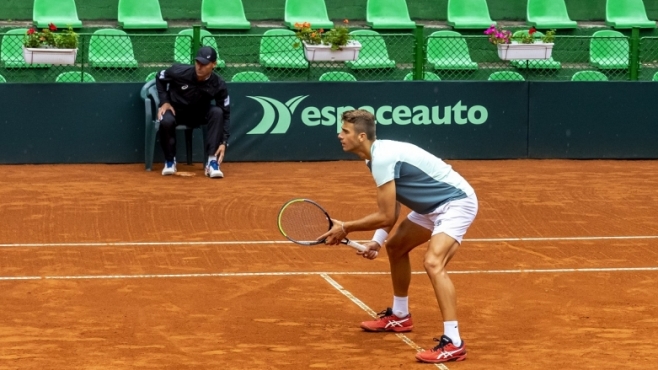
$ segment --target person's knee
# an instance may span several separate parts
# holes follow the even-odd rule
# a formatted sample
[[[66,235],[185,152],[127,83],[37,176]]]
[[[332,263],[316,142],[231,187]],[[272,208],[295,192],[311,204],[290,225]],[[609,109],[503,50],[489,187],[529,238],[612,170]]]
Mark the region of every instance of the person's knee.
[[[445,260],[444,256],[438,254],[431,251],[425,253],[423,264],[425,269],[428,273],[435,274],[439,274],[445,272]]]
[[[397,238],[394,238],[388,241],[387,241],[385,245],[387,253],[389,259],[397,259],[403,256],[406,253],[403,253],[404,247],[401,243],[400,244],[401,240]]]
[[[446,267],[449,262],[456,252],[459,246],[457,241],[445,234],[441,233],[432,237],[429,247],[424,256],[424,266],[427,272],[430,273],[436,274],[445,272]]]
[[[170,129],[174,129],[176,125],[176,119],[174,115],[169,111],[167,111],[163,116],[161,120],[160,121],[160,129],[164,129],[166,130]]]
[[[208,122],[219,121],[223,121],[224,114],[223,110],[219,107],[215,106],[211,106],[208,112],[207,116]]]

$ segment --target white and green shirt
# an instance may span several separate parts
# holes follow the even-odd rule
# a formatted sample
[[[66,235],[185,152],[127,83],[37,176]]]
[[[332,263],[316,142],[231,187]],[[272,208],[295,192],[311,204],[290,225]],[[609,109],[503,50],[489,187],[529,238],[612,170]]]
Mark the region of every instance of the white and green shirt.
[[[366,162],[378,187],[394,180],[396,187],[396,198],[400,203],[421,214],[430,213],[443,204],[450,201],[465,198],[473,194],[474,190],[466,180],[443,161],[432,154],[410,143],[388,140],[376,140],[371,147],[371,160]]]

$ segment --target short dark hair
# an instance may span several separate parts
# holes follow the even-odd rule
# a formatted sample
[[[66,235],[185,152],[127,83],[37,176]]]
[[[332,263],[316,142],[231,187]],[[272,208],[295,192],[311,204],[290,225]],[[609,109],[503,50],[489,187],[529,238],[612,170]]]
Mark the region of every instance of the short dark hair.
[[[353,124],[357,133],[366,133],[367,140],[374,141],[376,136],[375,119],[373,114],[366,110],[360,109],[350,110],[343,113],[341,118],[343,122],[347,122]]]

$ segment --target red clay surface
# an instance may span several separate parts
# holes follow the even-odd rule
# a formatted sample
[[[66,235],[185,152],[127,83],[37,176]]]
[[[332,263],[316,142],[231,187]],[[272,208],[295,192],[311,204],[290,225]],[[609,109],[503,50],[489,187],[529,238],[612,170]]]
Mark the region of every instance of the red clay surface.
[[[324,205],[336,219],[353,219],[376,209],[374,183],[364,164],[357,161],[309,163],[226,163],[222,168],[227,177],[220,180],[205,179],[200,165],[178,167],[197,176],[165,178],[138,165],[3,166],[0,181],[0,313],[0,369],[382,369],[437,368],[414,361],[414,350],[394,334],[363,333],[357,325],[369,315],[322,277],[335,280],[359,300],[377,312],[392,303],[385,252],[376,261],[363,260],[346,247],[303,247],[285,243],[274,222],[280,206],[293,197],[309,197]],[[460,328],[469,352],[467,361],[446,364],[449,369],[654,369],[658,360],[658,226],[658,163],[654,161],[448,161],[476,188],[481,210],[450,267],[458,296]],[[423,246],[412,252],[413,276],[410,297],[415,329],[406,337],[426,349],[442,331],[440,314],[422,264]],[[351,239],[366,239],[371,233],[356,233]]]

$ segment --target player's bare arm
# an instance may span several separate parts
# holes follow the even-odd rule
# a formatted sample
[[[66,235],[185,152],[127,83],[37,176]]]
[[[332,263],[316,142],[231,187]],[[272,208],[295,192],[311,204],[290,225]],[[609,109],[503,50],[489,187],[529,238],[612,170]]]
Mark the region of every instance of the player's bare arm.
[[[331,245],[339,244],[341,241],[349,232],[375,230],[381,228],[389,231],[395,225],[399,211],[396,199],[395,185],[395,181],[390,181],[377,188],[377,193],[378,211],[362,218],[358,220],[345,222],[338,220],[333,220],[334,224],[332,228],[326,233],[322,235],[319,239],[326,238],[326,244]]]
[[[357,251],[357,254],[362,256],[367,259],[375,259],[378,255],[379,250],[383,247],[383,242],[381,243],[373,239],[373,240],[362,244],[367,248],[365,251]],[[395,220],[397,220],[399,216],[400,208],[400,203],[396,202]],[[388,234],[392,231],[392,227],[381,228]]]

